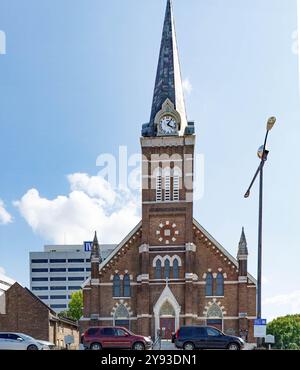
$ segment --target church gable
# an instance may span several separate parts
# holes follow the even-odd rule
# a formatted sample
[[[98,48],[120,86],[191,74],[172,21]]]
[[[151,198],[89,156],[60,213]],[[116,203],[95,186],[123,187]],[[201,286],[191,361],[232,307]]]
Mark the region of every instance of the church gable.
[[[113,276],[117,273],[123,276],[127,272],[131,275],[135,275],[135,280],[138,272],[139,260],[139,248],[141,244],[141,233],[142,235],[141,223],[139,223],[125,238],[116,248],[110,256],[104,261],[100,264],[99,269],[99,276],[102,282],[107,282],[111,281]]]
[[[239,280],[238,279],[239,272],[238,261],[223,247],[194,219],[193,226],[194,243],[200,249],[197,249],[197,257],[198,261],[197,265],[201,266],[202,270],[200,273],[199,279],[205,279],[207,272],[211,272],[216,275],[221,271],[225,279],[233,281]],[[256,285],[256,281],[252,275],[248,274],[247,278],[249,283]]]

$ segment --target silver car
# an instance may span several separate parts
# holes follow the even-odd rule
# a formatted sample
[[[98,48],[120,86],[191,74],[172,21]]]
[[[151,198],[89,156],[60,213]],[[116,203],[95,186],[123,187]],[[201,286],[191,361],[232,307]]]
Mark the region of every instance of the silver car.
[[[21,333],[5,332],[0,332],[0,350],[41,350],[43,349],[43,345],[41,345],[38,341],[31,337],[27,335]]]
[[[36,341],[44,347],[41,349],[46,350],[54,350],[56,347],[54,343],[47,341],[39,340],[39,339]]]

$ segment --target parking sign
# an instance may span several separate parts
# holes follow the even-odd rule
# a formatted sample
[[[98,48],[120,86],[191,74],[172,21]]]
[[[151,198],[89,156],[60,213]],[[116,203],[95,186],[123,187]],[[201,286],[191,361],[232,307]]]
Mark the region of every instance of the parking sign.
[[[254,337],[259,338],[263,338],[266,336],[267,320],[265,319],[255,319],[254,322]]]

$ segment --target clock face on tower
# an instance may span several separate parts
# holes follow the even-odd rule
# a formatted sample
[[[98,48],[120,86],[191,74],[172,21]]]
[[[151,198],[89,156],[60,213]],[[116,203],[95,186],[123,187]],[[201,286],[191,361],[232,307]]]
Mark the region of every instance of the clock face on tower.
[[[177,134],[177,123],[175,119],[171,116],[170,115],[166,115],[162,117],[159,123],[159,126],[160,132],[166,135],[172,135]]]
[[[157,240],[161,243],[168,245],[168,244],[175,243],[179,234],[176,223],[173,223],[169,221],[165,221],[160,223],[158,228],[156,232]]]

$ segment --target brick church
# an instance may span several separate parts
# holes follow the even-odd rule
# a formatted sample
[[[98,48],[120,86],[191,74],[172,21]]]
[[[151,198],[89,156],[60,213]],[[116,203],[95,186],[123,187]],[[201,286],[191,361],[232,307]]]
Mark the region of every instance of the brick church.
[[[142,220],[120,243],[106,260],[101,260],[101,251],[95,234],[91,256],[91,278],[83,285],[84,313],[80,321],[81,331],[91,326],[118,325],[124,326],[139,334],[155,337],[158,331],[167,339],[179,326],[189,324],[214,326],[229,334],[245,336],[248,341],[253,342],[253,323],[256,313],[256,280],[248,273],[247,266],[248,252],[244,229],[237,250],[237,259],[231,256],[193,217],[193,181],[195,138],[194,122],[188,121],[185,106],[171,0],[168,0],[163,29],[162,39],[152,105],[150,121],[142,126],[141,149],[143,158],[142,165]]]

